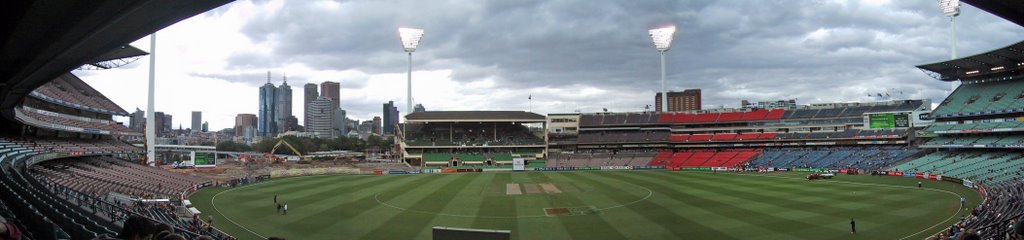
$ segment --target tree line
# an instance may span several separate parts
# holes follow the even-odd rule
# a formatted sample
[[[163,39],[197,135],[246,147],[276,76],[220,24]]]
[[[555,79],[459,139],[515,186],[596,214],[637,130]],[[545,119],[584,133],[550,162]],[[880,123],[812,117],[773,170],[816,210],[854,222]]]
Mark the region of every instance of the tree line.
[[[332,139],[289,136],[285,136],[278,138],[266,138],[259,142],[251,145],[252,146],[232,141],[219,142],[216,146],[217,151],[251,152],[252,151],[265,153],[268,152],[282,139],[292,145],[298,151],[304,155],[311,152],[344,150],[353,151],[363,151],[369,149],[380,149],[377,151],[386,151],[392,148],[394,141],[393,137],[384,138],[380,136],[371,135],[365,140],[355,137],[339,137]],[[275,154],[292,154],[294,153],[283,145],[276,150]]]

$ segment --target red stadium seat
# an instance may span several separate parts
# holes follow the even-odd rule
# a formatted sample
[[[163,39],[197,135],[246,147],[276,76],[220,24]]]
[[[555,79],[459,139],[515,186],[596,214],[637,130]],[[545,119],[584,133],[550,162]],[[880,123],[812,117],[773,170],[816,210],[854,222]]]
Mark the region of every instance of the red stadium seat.
[[[690,136],[689,141],[692,142],[710,141],[714,135],[712,134],[694,134]]]
[[[702,114],[698,114],[694,117],[693,122],[702,122],[700,123],[709,122],[714,122],[718,121],[719,115],[718,113],[704,113]]]
[[[658,117],[658,122],[661,123],[671,123],[673,120],[675,114],[673,113],[660,113]]]
[[[717,120],[717,122],[730,122],[737,121],[741,120],[741,119],[744,114],[743,112],[730,112],[726,113],[721,113]]]
[[[737,136],[737,134],[735,133],[720,133],[718,134],[714,134],[711,140],[714,141],[726,141],[735,139]]]
[[[765,116],[768,115],[769,111],[764,109],[758,109],[753,111],[745,113],[741,119],[742,120],[746,121],[763,120],[767,117]]]
[[[689,123],[694,121],[694,116],[696,116],[692,114],[680,113],[675,115],[672,122],[677,123]]]
[[[784,114],[785,114],[785,110],[783,109],[773,109],[769,111],[765,118],[767,120],[776,120],[781,119]]]

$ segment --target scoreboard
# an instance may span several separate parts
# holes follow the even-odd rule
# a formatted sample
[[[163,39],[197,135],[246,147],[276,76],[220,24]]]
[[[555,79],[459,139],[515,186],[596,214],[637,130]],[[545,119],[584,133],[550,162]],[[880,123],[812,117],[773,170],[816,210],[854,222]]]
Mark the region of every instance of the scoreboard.
[[[909,128],[911,124],[910,123],[910,112],[901,112],[899,113],[871,113],[865,115],[865,125],[870,129],[882,129],[905,128]]]

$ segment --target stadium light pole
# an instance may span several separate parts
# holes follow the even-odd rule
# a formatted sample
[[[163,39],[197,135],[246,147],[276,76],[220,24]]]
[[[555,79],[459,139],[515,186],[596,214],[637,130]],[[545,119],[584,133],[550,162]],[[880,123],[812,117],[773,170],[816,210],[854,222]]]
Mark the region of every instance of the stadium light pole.
[[[407,88],[407,114],[413,113],[412,96],[412,87],[411,83],[412,65],[412,53],[416,50],[424,32],[424,29],[404,28],[398,28],[399,34],[404,50],[408,55],[408,63]]]
[[[655,29],[650,29],[649,34],[652,39],[654,45],[660,55],[661,61],[661,104],[662,102],[661,112],[667,112],[667,95],[665,87],[666,85],[666,67],[665,53],[670,49],[676,30],[675,26],[674,26]]]
[[[156,135],[154,98],[155,92],[155,76],[156,38],[156,34],[155,32],[150,35],[150,54],[148,89],[148,98],[146,118],[146,128],[145,130],[147,154],[146,165],[155,166],[155,141]]]
[[[956,36],[955,18],[960,14],[960,0],[938,0],[939,6],[942,11],[944,15],[950,18],[951,28],[951,55],[950,59],[957,59]],[[957,86],[955,81],[951,83],[951,92],[955,90]]]

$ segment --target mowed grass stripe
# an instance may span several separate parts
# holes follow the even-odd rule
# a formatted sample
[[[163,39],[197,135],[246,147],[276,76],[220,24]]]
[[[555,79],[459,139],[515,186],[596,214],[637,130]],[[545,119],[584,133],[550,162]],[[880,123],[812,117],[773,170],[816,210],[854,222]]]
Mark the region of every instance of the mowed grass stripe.
[[[352,225],[360,224],[355,220],[358,215],[381,208],[374,197],[380,190],[396,187],[400,188],[404,186],[429,183],[424,176],[377,176],[383,180],[358,185],[314,195],[309,195],[304,199],[311,204],[303,207],[313,207],[300,218],[288,223],[286,227],[290,231],[289,236],[300,234],[320,238],[336,236],[337,233],[350,233],[354,231]]]
[[[896,204],[900,201],[887,201],[883,199],[868,199],[874,196],[884,196],[898,193],[900,189],[884,188],[869,188],[861,186],[823,186],[819,183],[806,181],[802,182],[773,183],[767,184],[759,179],[734,175],[695,174],[691,176],[692,182],[704,185],[721,185],[729,186],[718,190],[726,195],[750,201],[755,203],[759,202],[772,205],[779,208],[802,209],[815,209],[819,215],[832,216],[833,213],[848,212],[859,216],[876,215],[889,215],[884,209],[879,209],[878,205]],[[840,202],[856,202],[865,204],[834,204]],[[783,201],[762,201],[767,199],[779,199]],[[837,217],[838,221],[845,217]]]
[[[847,197],[841,197],[811,205],[803,206],[803,208],[819,213],[818,216],[808,216],[798,217],[788,212],[779,212],[775,215],[784,218],[794,218],[802,221],[821,224],[820,228],[800,228],[790,230],[794,234],[800,236],[826,236],[830,235],[843,236],[849,231],[849,217],[857,218],[859,232],[858,236],[867,238],[910,234],[927,227],[936,220],[942,219],[943,214],[937,214],[919,208],[923,205],[932,205],[938,203],[922,199],[932,199],[950,195],[938,192],[879,186],[871,186],[844,184],[840,182],[820,181],[811,182],[797,179],[798,180],[771,184],[774,190],[761,192],[783,194],[777,201],[795,200],[785,198],[784,194],[799,189],[816,188],[837,191],[829,196],[841,196],[852,191],[858,192],[857,198]],[[698,175],[710,176],[734,186],[742,185],[760,181],[761,176],[749,175],[690,173]],[[913,214],[903,215],[885,212],[888,210],[901,209],[910,208]],[[753,200],[749,195],[742,191],[736,191],[727,195]],[[887,195],[912,195],[915,197],[880,198]],[[910,228],[893,228],[891,224],[902,224]],[[839,206],[843,208],[825,210],[832,206]],[[800,208],[802,204],[792,206]],[[926,207],[931,210],[938,207]],[[766,197],[762,202],[768,202]],[[876,199],[870,197],[881,197]]]
[[[753,236],[769,239],[793,239],[798,238],[783,232],[779,232],[777,227],[768,226],[764,223],[774,223],[770,213],[749,210],[737,211],[739,206],[719,200],[721,194],[702,188],[719,188],[728,186],[699,186],[682,181],[682,176],[657,177],[655,172],[644,172],[644,174],[637,174],[622,172],[617,172],[609,175],[609,177],[647,187],[658,193],[652,200],[680,209],[677,213],[681,218],[688,220],[686,224],[679,224],[682,228],[686,229],[689,236],[696,239],[741,239]],[[792,225],[783,225],[784,228],[793,227],[814,227],[805,223],[793,222]],[[782,225],[791,221],[781,221]],[[734,226],[741,226],[741,229],[735,229]],[[704,192],[698,195],[694,192]]]
[[[579,216],[569,216],[557,217],[562,224],[562,226],[573,239],[628,239],[609,223],[598,216],[594,215],[581,215]],[[577,207],[590,206],[591,204],[578,198],[572,194],[556,194],[548,196],[549,203],[554,202],[565,204],[564,206],[548,205],[555,207]],[[576,182],[583,189],[590,189],[586,184],[580,184],[582,180],[580,176],[576,175],[563,174],[569,181]]]
[[[245,186],[245,188],[223,194],[217,198],[215,203],[224,214],[232,216],[232,220],[264,235],[280,236],[286,232],[282,230],[289,228],[285,224],[298,220],[302,213],[297,213],[295,208],[300,206],[293,203],[289,205],[291,215],[296,217],[287,218],[279,215],[273,202],[273,193],[263,187],[267,186],[294,185],[297,181],[288,181],[282,180],[269,182],[256,185]],[[358,179],[362,181],[373,182],[378,182],[386,179],[369,177],[361,178],[350,177],[344,179]],[[290,195],[289,199],[299,200],[306,196]],[[327,179],[342,179],[342,176],[331,176]],[[238,191],[247,191],[248,194],[233,194]],[[319,178],[314,182],[320,182],[324,180],[319,177],[309,177],[312,178]],[[297,186],[311,186],[306,184],[300,184]],[[285,179],[290,180],[301,178],[301,177]],[[325,183],[323,186],[327,186],[336,187]],[[279,200],[286,199],[279,195]],[[252,233],[245,231],[244,234],[248,235]],[[346,187],[346,185],[336,186],[337,187]]]
[[[351,197],[352,192],[388,184],[404,185],[406,181],[413,180],[393,177],[381,177],[365,177],[370,180],[353,185],[343,184],[334,185],[330,184],[323,184],[312,188],[327,188],[336,190],[337,197],[344,197],[336,201],[309,205],[308,203],[317,200],[309,195],[298,195],[288,192],[283,192],[289,200],[289,214],[280,216],[266,216],[262,206],[254,208],[239,208],[244,211],[232,216],[240,216],[235,220],[266,236],[311,236],[326,230],[327,222],[314,220],[335,220],[329,217],[353,203],[361,203]],[[218,197],[217,202],[218,206],[229,206],[233,202],[232,198],[222,199]],[[353,179],[357,178],[345,176],[334,176],[334,181]],[[288,185],[294,182],[271,183]],[[252,191],[266,191],[261,189],[255,189]],[[267,210],[275,208],[267,206]],[[267,199],[265,196],[258,199]]]
[[[691,175],[689,183],[701,189],[705,194],[713,192],[718,196],[715,200],[728,203],[735,207],[728,209],[722,209],[717,212],[734,212],[743,213],[754,212],[763,213],[762,218],[749,219],[759,225],[773,229],[786,229],[786,233],[798,236],[806,236],[821,232],[828,233],[843,232],[845,228],[840,224],[849,221],[850,211],[857,211],[852,209],[833,207],[845,203],[842,199],[828,194],[821,194],[821,201],[811,202],[798,202],[793,200],[807,194],[787,191],[795,188],[775,190],[749,191],[741,191],[736,189],[735,185],[756,183],[755,179],[748,179],[744,181],[719,181],[694,179]],[[782,185],[800,184],[804,182],[790,182],[777,184]],[[822,186],[797,186],[801,188],[816,188]],[[804,224],[797,227],[785,228],[796,223]],[[872,222],[862,221],[865,228]],[[870,214],[853,216],[876,216]],[[736,227],[739,231],[744,227]]]
[[[482,217],[474,218],[470,227],[478,229],[487,229],[508,230],[512,231],[513,239],[530,239],[521,237],[524,231],[519,231],[522,227],[515,217],[524,213],[518,212],[517,199],[513,197],[505,195],[505,184],[514,182],[512,176],[517,174],[503,172],[501,173],[485,173],[494,176],[487,182],[487,186],[481,190],[481,202],[479,206],[478,213]]]
[[[440,215],[427,224],[428,228],[424,229],[420,236],[430,236],[430,227],[439,226],[466,228],[471,228],[477,218],[471,217],[480,215],[481,206],[484,197],[480,196],[481,190],[487,188],[495,177],[495,174],[476,174],[477,178],[472,181],[460,191],[455,194],[456,197],[449,201],[440,212],[447,214],[461,215],[459,216],[452,216]]]
[[[423,231],[432,227],[427,224],[437,216],[436,214],[422,213],[410,211],[404,211],[396,215],[391,217],[385,222],[362,237],[363,238],[392,239],[410,239],[417,236]],[[456,193],[463,190],[468,184],[480,176],[480,174],[460,174],[448,178],[447,181],[440,181],[440,186],[433,187],[434,191],[430,194],[419,196],[405,196],[410,199],[415,198],[419,198],[414,204],[408,207],[408,209],[434,213],[438,212],[448,204],[450,200],[456,197]]]
[[[684,239],[693,234],[684,229],[679,222],[671,221],[678,218],[669,208],[644,200],[626,206],[602,211],[601,215],[609,221],[615,222],[614,226],[631,239]],[[579,175],[581,180],[593,186],[613,191],[602,191],[606,197],[610,198],[621,204],[625,204],[645,198],[646,194],[639,196],[627,194],[631,191],[641,187],[618,179],[608,178],[607,174],[590,174],[584,173]]]

